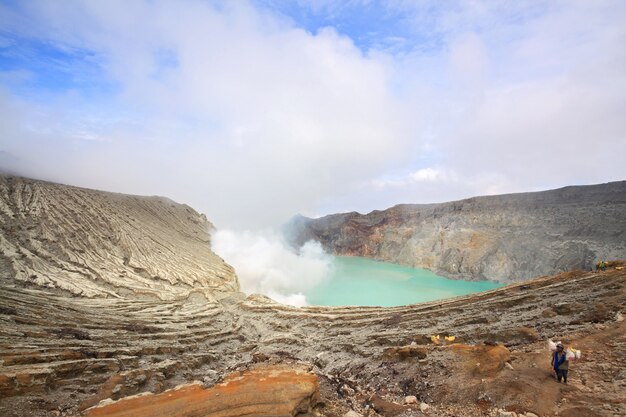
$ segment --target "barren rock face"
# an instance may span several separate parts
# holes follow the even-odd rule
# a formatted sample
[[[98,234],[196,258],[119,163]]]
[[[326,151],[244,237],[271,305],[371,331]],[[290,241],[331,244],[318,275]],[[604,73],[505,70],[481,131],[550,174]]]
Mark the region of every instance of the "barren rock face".
[[[355,213],[336,214],[316,219],[294,218],[289,227],[295,244],[300,245],[310,239],[318,240],[330,252],[341,255],[363,256],[411,266],[427,268],[448,277],[468,279],[486,279],[509,282],[576,269],[590,270],[599,259],[626,259],[626,180],[602,185],[571,187],[543,192],[481,197],[441,204],[419,205],[399,205],[383,211],[374,211],[366,215]]]
[[[238,290],[238,283],[232,268],[210,250],[209,230],[212,226],[204,217],[189,207],[161,197],[142,197],[102,192],[14,177],[0,176],[0,279],[64,290],[76,295],[91,297],[151,296],[161,299],[174,299],[187,297],[192,293],[199,293],[211,299],[219,294]]]
[[[317,403],[319,392],[317,376],[296,367],[290,368],[273,366],[254,370],[241,374],[232,374],[221,383],[211,388],[203,388],[201,384],[197,383],[180,386],[157,395],[141,395],[125,398],[116,402],[100,404],[85,411],[85,417],[152,417],[156,416],[179,417],[195,416],[202,417],[236,417],[246,415],[262,417],[281,416],[287,417],[308,413]]]

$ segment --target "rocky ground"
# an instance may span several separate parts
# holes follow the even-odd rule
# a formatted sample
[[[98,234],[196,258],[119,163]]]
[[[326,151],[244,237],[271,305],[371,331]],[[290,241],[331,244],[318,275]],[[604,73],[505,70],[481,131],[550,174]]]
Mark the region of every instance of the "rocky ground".
[[[5,286],[0,292],[1,310],[0,369],[0,410],[3,416],[24,416],[75,415],[107,398],[117,399],[143,392],[159,393],[197,380],[209,387],[232,374],[281,366],[306,369],[319,379],[319,396],[314,399],[309,391],[302,394],[311,401],[307,409],[310,415],[341,416],[351,410],[362,415],[429,415],[452,416],[494,415],[497,410],[534,413],[541,416],[623,416],[625,395],[626,332],[622,317],[626,286],[626,272],[613,270],[599,273],[572,273],[538,279],[477,295],[432,303],[394,308],[294,308],[276,304],[263,297],[234,295],[211,305],[202,300],[166,301],[89,300],[52,295],[41,290]],[[583,350],[583,359],[572,365],[569,385],[559,385],[551,378],[546,340],[554,337]],[[402,406],[406,396],[416,396],[417,405]],[[444,335],[455,335],[455,343],[445,343]],[[439,344],[432,343],[431,335],[441,335]],[[421,402],[430,406],[424,413],[420,409]]]
[[[0,278],[0,415],[4,417],[47,416],[236,416],[240,415],[377,416],[553,416],[624,416],[626,343],[625,328],[626,272],[619,261],[603,272],[575,271],[513,284],[481,294],[403,307],[296,308],[278,304],[263,296],[240,294],[231,268],[208,250],[209,237],[204,220],[185,207],[162,199],[113,195],[21,179],[3,180]],[[583,358],[571,366],[569,385],[559,384],[551,378],[547,339],[559,339],[583,351]],[[79,208],[93,214],[94,206],[101,210],[99,220],[80,220]],[[22,268],[37,277],[20,274]],[[92,236],[118,236],[111,240]],[[169,286],[176,296],[167,295]],[[104,269],[94,269],[101,261]]]
[[[446,277],[466,279],[486,279],[503,282],[510,282],[577,269],[590,270],[601,259],[626,259],[626,181],[598,185],[570,187],[548,191],[472,198],[448,203],[417,205],[405,204],[367,214],[351,213],[335,214],[316,219],[310,219],[300,216],[293,219],[285,230],[296,247],[311,239],[319,241],[329,252],[340,255],[363,256],[415,267],[428,268]]]

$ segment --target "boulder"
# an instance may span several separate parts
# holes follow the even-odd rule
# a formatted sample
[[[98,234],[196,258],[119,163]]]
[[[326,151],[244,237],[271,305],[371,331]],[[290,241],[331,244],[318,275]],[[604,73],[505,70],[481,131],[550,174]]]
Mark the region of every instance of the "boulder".
[[[208,388],[212,387],[219,378],[219,374],[215,370],[209,369],[211,370],[206,371],[205,375],[202,380],[204,388]]]
[[[406,404],[417,404],[418,402],[418,401],[416,396],[406,396],[404,402]]]

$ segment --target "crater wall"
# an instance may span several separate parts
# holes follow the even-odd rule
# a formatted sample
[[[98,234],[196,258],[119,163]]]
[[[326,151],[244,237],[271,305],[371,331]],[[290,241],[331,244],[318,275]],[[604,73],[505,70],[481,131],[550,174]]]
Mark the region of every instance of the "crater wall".
[[[368,214],[350,213],[335,214],[316,219],[298,216],[289,223],[288,229],[294,244],[298,246],[311,239],[318,241],[329,251],[338,255],[362,256],[417,267],[427,268],[447,277],[469,279],[486,279],[504,282],[516,281],[576,269],[590,270],[599,259],[626,259],[626,181],[589,186],[575,186],[542,192],[477,197],[448,203],[420,205],[403,204],[381,211],[374,211]]]
[[[169,300],[188,297],[191,293],[199,293],[209,299],[240,289],[233,268],[210,250],[210,231],[213,226],[205,217],[186,205],[161,197],[144,197],[104,192],[9,176],[0,176],[0,278],[5,283],[49,288],[87,297],[150,297]]]

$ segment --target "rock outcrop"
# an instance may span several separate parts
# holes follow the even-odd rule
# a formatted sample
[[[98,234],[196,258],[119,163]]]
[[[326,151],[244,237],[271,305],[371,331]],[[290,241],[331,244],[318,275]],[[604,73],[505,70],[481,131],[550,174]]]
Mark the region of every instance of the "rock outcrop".
[[[161,299],[185,298],[194,292],[210,298],[238,290],[238,282],[232,268],[210,250],[210,230],[212,226],[205,217],[189,207],[162,197],[144,197],[110,193],[21,178],[0,175],[0,278],[3,282],[16,281],[22,284],[63,290],[75,295],[94,297],[150,296]]]
[[[227,377],[222,383],[206,389],[199,383],[183,385],[159,394],[136,395],[116,401],[104,401],[100,404],[85,411],[85,417],[152,417],[156,416],[179,417],[195,416],[200,417],[236,417],[243,416],[274,417],[279,416],[290,417],[310,412],[317,403],[319,392],[317,377],[303,369],[274,366],[252,370],[242,374],[238,372]]]
[[[590,270],[599,259],[626,259],[626,180],[601,185],[568,187],[542,192],[480,197],[440,204],[414,205],[405,204],[363,215],[355,212],[331,215],[316,219],[310,219],[300,216],[293,219],[288,226],[288,233],[297,247],[312,239],[320,242],[330,252],[338,255],[361,256],[417,267],[427,268],[450,278],[481,279],[509,282],[576,269]]]

